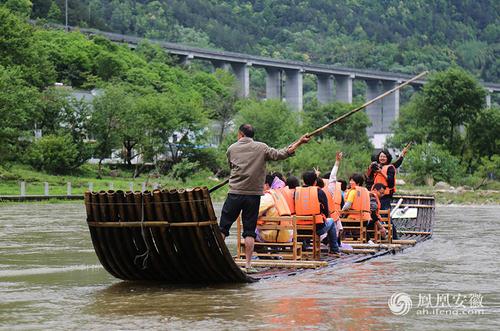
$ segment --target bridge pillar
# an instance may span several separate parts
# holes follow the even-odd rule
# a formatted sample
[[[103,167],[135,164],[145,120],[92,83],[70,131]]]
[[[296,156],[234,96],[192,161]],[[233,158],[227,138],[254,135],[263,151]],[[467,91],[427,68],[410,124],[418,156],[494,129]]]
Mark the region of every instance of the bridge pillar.
[[[339,101],[347,103],[352,103],[352,84],[354,76],[354,75],[343,76],[341,75],[334,75],[335,80],[336,100]]]
[[[322,104],[326,104],[330,103],[334,101],[333,90],[334,85],[333,82],[333,77],[330,75],[318,74],[317,77],[317,88],[318,86],[317,97],[318,101]]]
[[[189,66],[191,61],[194,57],[193,54],[189,54],[187,55],[178,55],[179,61],[180,64],[184,66]]]
[[[248,63],[231,63],[231,66],[235,75],[239,82],[239,96],[242,97],[247,97],[249,96],[250,88],[250,84],[249,67],[252,65]]]
[[[281,99],[282,95],[281,87],[282,79],[282,73],[280,69],[272,68],[265,68],[266,72],[266,99]]]
[[[211,62],[214,68],[214,72],[217,69],[221,69],[226,71],[230,71],[229,70],[231,66],[228,62],[217,60],[216,60],[211,61]]]
[[[371,125],[367,129],[367,133],[369,137],[373,137],[375,133],[381,133],[382,131],[381,100],[379,100],[374,103],[366,107],[366,113],[371,121]],[[380,94],[379,87],[379,80],[373,80],[369,79],[371,80],[366,80],[366,101],[371,100]]]
[[[298,111],[302,111],[303,107],[303,74],[302,70],[299,69],[295,70],[285,70],[286,77],[285,88],[285,95],[286,101],[294,110]]]
[[[390,127],[395,120],[399,117],[399,90],[395,91],[382,99],[382,112],[381,116],[382,122],[382,132],[387,134],[392,132]],[[396,87],[401,82],[391,81],[382,81],[383,91],[385,92],[390,90]]]
[[[491,108],[491,94],[493,91],[488,89],[487,91],[486,98],[486,106],[488,109]]]

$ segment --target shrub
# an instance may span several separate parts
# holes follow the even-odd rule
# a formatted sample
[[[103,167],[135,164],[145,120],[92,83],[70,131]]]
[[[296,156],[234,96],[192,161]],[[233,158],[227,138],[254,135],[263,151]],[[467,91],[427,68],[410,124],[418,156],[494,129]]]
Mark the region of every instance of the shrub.
[[[192,176],[201,169],[200,168],[199,162],[191,162],[185,159],[182,160],[182,161],[176,164],[172,167],[172,171],[171,175],[174,179],[178,179],[183,181],[181,182],[186,182],[186,179]]]
[[[58,136],[54,135],[47,135],[36,141],[29,147],[26,158],[27,158],[28,163],[38,170],[43,170],[55,174],[64,174],[78,167],[81,163],[79,150],[78,146],[74,143],[69,135]]]
[[[492,158],[484,157],[481,160],[481,164],[478,169],[474,175],[475,175],[481,178],[481,181],[477,184],[476,189],[490,182],[500,179],[500,155],[496,154],[491,157]]]
[[[431,178],[435,181],[445,181],[451,183],[457,183],[464,175],[464,169],[459,165],[459,160],[443,147],[435,143],[430,143],[418,145],[411,149],[406,160],[409,172],[409,178],[416,184],[424,184],[427,179]]]

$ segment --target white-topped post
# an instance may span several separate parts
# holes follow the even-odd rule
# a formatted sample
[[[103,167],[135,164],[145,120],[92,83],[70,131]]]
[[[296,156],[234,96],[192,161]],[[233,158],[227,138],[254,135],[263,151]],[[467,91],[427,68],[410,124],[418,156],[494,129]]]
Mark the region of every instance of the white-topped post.
[[[25,196],[26,194],[26,183],[25,181],[21,181],[20,184],[20,194],[21,196]]]

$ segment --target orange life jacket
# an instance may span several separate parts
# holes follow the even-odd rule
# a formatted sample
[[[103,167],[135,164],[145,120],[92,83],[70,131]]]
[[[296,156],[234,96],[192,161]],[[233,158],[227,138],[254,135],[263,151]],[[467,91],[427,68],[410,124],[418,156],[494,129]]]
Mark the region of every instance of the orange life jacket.
[[[324,215],[321,214],[320,208],[320,204],[318,196],[318,187],[314,186],[308,187],[297,187],[295,190],[294,200],[295,202],[295,211],[297,216],[315,216],[315,223],[324,223]],[[297,220],[297,224],[309,224],[312,222],[308,221]]]
[[[284,187],[277,190],[280,192],[282,192],[281,193],[285,199],[288,205],[291,215],[295,214],[295,206],[294,197],[295,189],[291,189],[287,186]]]
[[[269,192],[274,200],[275,206],[279,215],[282,216],[290,216],[291,212],[289,208],[288,203],[284,195],[278,190],[271,189]]]
[[[274,205],[273,206],[278,214],[278,216],[290,216],[291,214],[287,203],[285,198],[282,193],[277,190],[272,189],[268,191],[265,192],[267,193],[272,197]],[[262,225],[266,223],[259,218],[257,221],[257,225]]]
[[[378,184],[376,183],[381,183],[385,185],[386,188],[384,192],[385,195],[396,192],[396,184],[395,186],[396,178],[396,171],[395,167],[391,164],[387,165],[384,165],[381,170],[381,171],[376,173],[375,172],[373,185]],[[394,187],[391,189],[388,187],[387,174],[389,167],[393,167],[394,169]]]
[[[357,186],[353,189],[357,191],[356,193],[354,201],[351,207],[347,212],[348,214],[348,218],[362,220],[366,221],[371,219],[370,210],[370,198],[369,191],[364,187]]]
[[[293,236],[293,232],[290,230],[262,230],[259,234],[261,239],[267,242],[289,242]],[[274,204],[274,208],[279,216],[290,216],[291,214],[287,203],[285,198],[282,193],[278,190],[272,189],[266,192],[272,197]],[[292,220],[282,220],[279,225],[292,225]],[[267,223],[259,218],[257,222],[258,225],[263,225]]]
[[[322,189],[325,193],[328,199],[328,204],[330,216],[332,219],[337,220],[340,218],[341,202],[342,200],[341,183],[336,181],[333,195],[328,188],[329,182],[328,180],[324,179],[323,180],[325,184],[323,188]]]

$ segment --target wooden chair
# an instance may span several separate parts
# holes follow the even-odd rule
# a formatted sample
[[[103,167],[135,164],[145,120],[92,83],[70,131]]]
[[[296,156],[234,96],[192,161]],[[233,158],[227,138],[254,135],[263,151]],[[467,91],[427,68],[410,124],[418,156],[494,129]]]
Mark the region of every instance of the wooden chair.
[[[366,232],[371,234],[371,236],[372,240],[376,243],[392,243],[393,238],[392,237],[392,227],[390,214],[390,210],[380,210],[379,213],[381,219],[380,220],[384,227],[387,231],[387,235],[386,239],[382,239],[378,231],[375,231],[375,229],[369,230]]]
[[[361,215],[361,211],[341,211],[341,219],[343,230],[343,237],[342,241],[348,243],[367,243],[367,236],[366,229],[367,221],[363,221],[358,219],[350,218],[346,217],[349,215],[354,215],[358,213]]]
[[[302,243],[298,242],[298,227],[296,223],[296,218],[293,216],[279,216],[277,217],[263,217],[259,219],[266,222],[266,224],[257,226],[258,230],[292,230],[293,234],[292,241],[283,243],[269,242],[261,242],[255,241],[254,256],[263,257],[274,257],[282,259],[295,260],[300,260],[302,257]],[[245,244],[241,236],[242,229],[241,218],[238,218],[237,223],[238,238],[237,241],[237,258],[245,258]]]
[[[297,224],[297,228],[298,232],[297,237],[300,243],[304,240],[312,242],[311,250],[305,247],[302,247],[302,255],[307,259],[320,260],[321,248],[320,237],[316,233],[316,224],[314,221],[314,216],[295,216],[295,219],[301,221],[307,221],[311,224]]]

